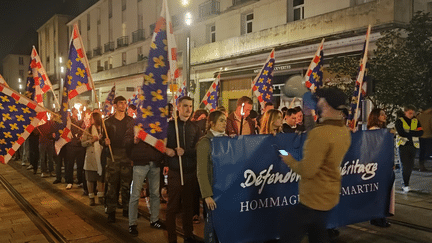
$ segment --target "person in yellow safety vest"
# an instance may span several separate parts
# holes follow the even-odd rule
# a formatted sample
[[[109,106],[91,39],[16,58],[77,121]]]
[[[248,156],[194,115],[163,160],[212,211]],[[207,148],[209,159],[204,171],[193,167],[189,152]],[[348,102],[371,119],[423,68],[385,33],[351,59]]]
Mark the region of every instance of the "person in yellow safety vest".
[[[399,148],[400,159],[402,164],[403,188],[402,186],[404,192],[410,192],[409,182],[412,171],[417,150],[420,146],[419,141],[419,137],[423,135],[423,131],[420,123],[414,116],[417,108],[411,105],[404,106],[404,116],[403,116],[396,120],[395,125],[398,134],[396,139],[397,145]]]

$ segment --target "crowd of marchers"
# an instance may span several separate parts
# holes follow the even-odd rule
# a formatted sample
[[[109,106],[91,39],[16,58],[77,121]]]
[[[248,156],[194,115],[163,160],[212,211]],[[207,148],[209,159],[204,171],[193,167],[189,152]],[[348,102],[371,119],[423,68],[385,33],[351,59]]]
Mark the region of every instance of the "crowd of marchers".
[[[154,147],[138,138],[134,132],[136,106],[127,104],[125,97],[119,96],[113,100],[114,113],[103,121],[103,114],[97,109],[92,111],[88,109],[80,117],[77,108],[70,111],[72,139],[56,154],[55,149],[55,139],[59,124],[54,118],[35,128],[14,158],[21,159],[23,166],[44,178],[55,177],[53,184],[66,183],[66,190],[71,189],[74,184],[83,189],[83,194],[88,196],[90,206],[101,205],[105,207],[108,223],[116,222],[116,208],[122,208],[122,216],[129,219],[129,234],[138,236],[137,224],[139,199],[146,196],[150,213],[150,227],[168,230],[168,242],[177,242],[176,227],[176,215],[181,213],[185,242],[198,242],[193,233],[193,223],[200,223],[201,216],[205,219],[204,242],[218,242],[217,235],[211,226],[211,211],[216,210],[217,204],[213,198],[213,164],[211,156],[211,142],[213,137],[261,134],[296,133],[307,133],[302,161],[298,161],[290,155],[281,155],[281,163],[285,163],[302,178],[299,183],[300,202],[295,209],[296,224],[289,227],[278,241],[283,242],[300,242],[307,233],[310,242],[327,242],[338,234],[338,229],[325,229],[328,213],[339,201],[341,184],[340,165],[351,143],[351,130],[346,126],[347,100],[343,92],[334,88],[318,89],[314,95],[317,117],[307,117],[314,122],[306,125],[302,107],[276,108],[270,101],[266,103],[260,112],[254,111],[252,99],[245,96],[238,99],[236,109],[230,115],[222,105],[210,113],[203,109],[193,110],[193,99],[187,96],[179,98],[176,108],[178,114],[173,116],[173,106],[169,104],[169,109],[166,151],[162,153]],[[402,166],[403,191],[410,192],[409,183],[417,151],[419,150],[419,170],[426,171],[425,163],[432,151],[432,103],[419,112],[411,105],[406,106],[391,131],[395,136]],[[383,109],[374,108],[368,116],[367,129],[387,129],[387,117]],[[166,221],[162,222],[159,218],[160,203],[167,203]],[[382,227],[391,226],[385,218],[371,220],[371,224]],[[168,197],[163,197],[161,192],[165,187]]]

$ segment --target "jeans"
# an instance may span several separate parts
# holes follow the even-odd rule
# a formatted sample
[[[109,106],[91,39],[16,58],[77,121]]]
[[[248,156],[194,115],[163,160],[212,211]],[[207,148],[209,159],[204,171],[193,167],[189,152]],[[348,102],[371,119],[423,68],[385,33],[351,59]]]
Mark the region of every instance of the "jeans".
[[[64,145],[67,146],[66,154],[65,175],[65,177],[66,183],[71,184],[73,184],[73,180],[74,164],[76,161],[77,169],[77,178],[78,184],[82,183],[85,181],[83,168],[85,159],[86,148],[85,148],[81,146],[72,146]]]
[[[329,213],[329,211],[323,211],[315,210],[304,205],[300,203],[294,206],[295,207],[289,215],[284,215],[282,220],[288,220],[288,229],[280,229],[281,237],[280,242],[300,243],[305,235],[308,234],[309,242],[312,243],[323,243],[330,242],[328,234],[326,228],[326,224]]]
[[[417,148],[411,145],[403,145],[399,146],[400,159],[402,164],[402,173],[404,186],[409,186],[409,182],[411,174],[413,169],[415,156],[416,156]]]
[[[53,172],[54,170],[53,160],[54,152],[54,144],[53,142],[51,143],[40,143],[39,146],[39,156],[41,168],[41,173]],[[47,169],[47,163],[49,168]]]
[[[421,162],[423,162],[423,166],[425,161],[430,159],[429,156],[432,156],[432,151],[431,153],[432,147],[432,138],[420,138],[420,143],[419,160]]]
[[[149,183],[150,199],[150,222],[152,223],[158,221],[159,219],[160,202],[159,198],[160,172],[160,168],[154,162],[150,162],[150,164],[142,166],[133,166],[133,179],[131,187],[131,194],[129,204],[129,225],[137,225],[138,205],[144,180],[147,177]]]

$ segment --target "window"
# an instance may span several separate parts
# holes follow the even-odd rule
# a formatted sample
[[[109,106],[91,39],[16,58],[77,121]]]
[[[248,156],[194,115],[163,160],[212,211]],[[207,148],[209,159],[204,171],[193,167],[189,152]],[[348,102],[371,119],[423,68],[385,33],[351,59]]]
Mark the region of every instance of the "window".
[[[122,0],[122,11],[125,11],[126,9],[126,0]]]
[[[304,0],[293,0],[293,4],[294,20],[295,21],[299,20],[304,19]]]
[[[19,65],[24,65],[24,62],[23,57],[19,57]]]
[[[210,26],[209,29],[209,37],[210,43],[212,43],[216,42],[216,28],[214,24]]]
[[[108,14],[109,16],[107,17],[112,18],[112,0],[108,0]]]
[[[90,30],[90,15],[88,12],[87,17],[87,30]]]
[[[252,12],[251,14],[246,15],[246,33],[251,33],[252,31],[252,25],[254,16]]]
[[[126,52],[122,52],[122,65],[126,65]]]

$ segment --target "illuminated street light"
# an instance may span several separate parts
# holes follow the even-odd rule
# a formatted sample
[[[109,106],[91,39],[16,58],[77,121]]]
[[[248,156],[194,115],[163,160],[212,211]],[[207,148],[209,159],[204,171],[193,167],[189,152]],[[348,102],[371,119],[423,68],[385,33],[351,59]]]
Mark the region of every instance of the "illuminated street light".
[[[18,82],[21,83],[21,78],[18,78]]]
[[[59,57],[59,63],[62,63],[62,57]]]
[[[191,25],[192,21],[192,16],[190,12],[187,12],[185,15],[185,22],[187,25]]]
[[[181,2],[183,6],[187,6],[189,4],[189,0],[182,0]]]
[[[61,73],[64,73],[64,67],[62,65],[60,68]]]

